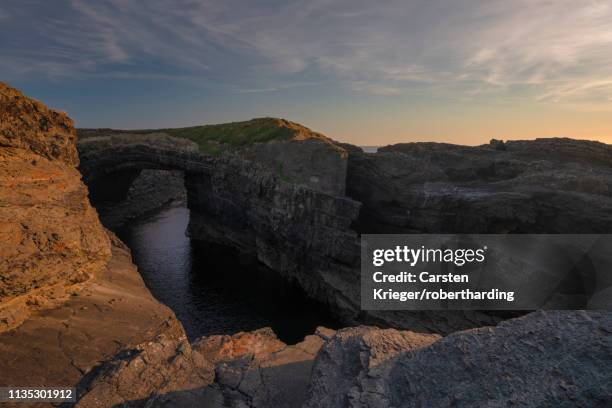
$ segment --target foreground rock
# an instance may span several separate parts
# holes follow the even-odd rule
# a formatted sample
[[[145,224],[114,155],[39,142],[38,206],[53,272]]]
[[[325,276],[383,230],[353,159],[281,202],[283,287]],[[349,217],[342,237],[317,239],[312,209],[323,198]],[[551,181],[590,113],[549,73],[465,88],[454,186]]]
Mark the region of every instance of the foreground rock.
[[[389,375],[394,362],[399,356],[430,345],[440,339],[440,335],[430,335],[392,329],[383,330],[373,327],[362,326],[354,328],[344,329],[337,332],[325,345],[317,356],[311,380],[307,407],[350,407],[356,398],[361,398],[360,393],[365,394],[362,399],[371,406],[383,406],[386,398],[380,394],[384,391],[376,386],[380,379]]]
[[[161,395],[170,392],[198,390],[210,384],[214,378],[214,367],[199,352],[193,351],[186,337],[169,336],[169,333],[164,333],[149,341],[124,350],[89,373],[79,385],[79,407],[108,407],[122,404],[128,406],[139,406],[145,400],[154,395]]]
[[[18,91],[0,82],[0,204],[0,305],[0,332],[16,327],[34,311],[52,307],[79,289],[79,284],[88,280],[104,267],[110,257],[110,245],[109,240],[87,198],[87,191],[76,168],[79,162],[75,145],[76,134],[71,121],[65,114],[50,110],[40,103],[27,98]]]
[[[152,297],[132,262],[128,249],[111,233],[104,230],[88,200],[87,191],[75,167],[78,163],[73,122],[63,114],[51,110],[4,84],[0,84],[0,383],[0,385],[25,387],[58,386],[73,386],[103,361],[110,359],[122,350],[130,350],[149,341],[161,339],[168,344],[185,342],[185,332],[172,312]],[[163,388],[152,374],[147,382]],[[143,391],[141,397],[150,395]]]
[[[292,346],[288,346],[278,340],[271,329],[267,328],[250,333],[243,333],[233,336],[213,336],[205,338],[193,345],[195,350],[200,350],[205,357],[215,363],[216,387],[221,390],[227,405],[231,407],[300,407],[306,399],[307,388],[311,377],[311,370],[314,358],[322,345],[334,333],[330,329],[318,328],[314,335],[309,335],[301,342]]]
[[[269,327],[250,332],[243,332],[230,336],[226,335],[208,336],[195,341],[191,346],[185,341],[158,339],[123,352],[91,373],[83,382],[84,394],[78,403],[78,407],[102,407],[120,404],[127,407],[183,407],[202,406],[211,408],[274,407],[301,407],[306,399],[313,361],[321,346],[334,335],[334,331],[320,327],[316,332],[295,345],[289,346],[279,340]]]
[[[171,339],[183,339],[186,335],[171,310],[161,304],[151,295],[131,261],[129,253],[118,240],[114,240],[112,256],[106,267],[97,273],[95,277],[83,285],[80,291],[54,307],[37,312],[15,329],[0,334],[0,385],[41,386],[57,386],[76,385],[85,374],[102,362],[112,358],[123,350],[129,349],[143,342],[156,339],[161,335]]]
[[[320,352],[315,363],[307,407],[426,407],[449,406],[463,407],[520,406],[525,407],[562,406],[606,407],[612,405],[612,375],[609,370],[612,353],[612,316],[609,312],[558,311],[554,312],[537,312],[490,327],[455,333],[433,343],[428,347],[398,344],[397,340],[390,342],[387,332],[380,330],[367,330],[360,333],[340,331]]]

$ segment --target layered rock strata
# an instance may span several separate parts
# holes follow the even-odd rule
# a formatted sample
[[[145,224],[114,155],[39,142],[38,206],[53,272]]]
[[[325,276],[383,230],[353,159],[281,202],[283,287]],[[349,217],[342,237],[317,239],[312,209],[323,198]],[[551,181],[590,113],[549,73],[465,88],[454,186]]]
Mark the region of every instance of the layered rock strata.
[[[73,386],[102,362],[125,350],[130,350],[144,342],[163,338],[170,342],[186,342],[185,332],[171,311],[152,297],[131,260],[129,251],[116,237],[101,226],[96,213],[89,203],[87,190],[76,167],[79,163],[76,147],[76,134],[71,121],[64,114],[51,110],[4,84],[0,84],[0,242],[0,386],[38,387],[45,386]]]
[[[78,291],[80,284],[90,279],[105,266],[111,255],[109,240],[88,200],[88,193],[76,167],[79,163],[76,147],[76,134],[71,121],[65,114],[51,110],[40,103],[26,97],[18,91],[0,82],[0,243],[0,332],[18,326],[32,311],[54,305],[58,299],[65,298],[73,291]]]
[[[347,183],[347,194],[364,205],[356,227],[360,232],[381,233],[455,233],[609,233],[612,229],[612,147],[603,143],[556,138],[530,141],[492,142],[488,145],[472,147],[435,143],[410,143],[381,147],[376,154],[363,153],[358,149],[350,149]]]
[[[160,170],[146,169],[139,172],[134,179],[130,179],[125,194],[115,200],[105,200],[101,196],[99,202],[92,196],[92,204],[97,208],[101,222],[107,228],[115,230],[136,219],[143,217],[169,205],[185,205],[187,198],[183,172],[179,170]]]
[[[118,355],[88,376],[84,381],[86,389],[77,406],[82,407],[102,407],[112,405],[131,407],[182,407],[203,406],[211,408],[274,407],[301,407],[306,400],[313,362],[318,351],[334,334],[333,330],[319,327],[313,335],[306,336],[302,342],[289,346],[279,340],[270,328],[234,334],[202,337],[191,344],[159,339]]]
[[[496,323],[500,318],[475,312],[394,312],[386,311],[364,312],[360,306],[360,252],[359,237],[352,227],[359,214],[361,204],[347,197],[330,195],[284,181],[261,166],[234,155],[214,159],[210,173],[187,174],[188,205],[191,210],[189,232],[192,237],[232,246],[256,258],[288,281],[295,282],[311,297],[326,305],[335,316],[346,324],[369,323],[408,329],[417,331],[446,333],[471,327]]]

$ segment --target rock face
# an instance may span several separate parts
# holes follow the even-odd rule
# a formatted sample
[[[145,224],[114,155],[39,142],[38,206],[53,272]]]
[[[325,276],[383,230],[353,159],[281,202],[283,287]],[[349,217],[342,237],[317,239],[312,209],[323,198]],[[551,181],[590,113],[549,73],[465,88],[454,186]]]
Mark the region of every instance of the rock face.
[[[244,252],[252,255],[286,279],[297,283],[312,297],[328,304],[338,311],[347,310],[342,304],[357,290],[358,276],[355,272],[359,266],[360,256],[357,236],[350,228],[351,221],[358,216],[359,204],[347,198],[327,195],[304,187],[283,181],[263,167],[234,156],[217,158],[210,174],[194,177],[187,174],[188,205],[192,212],[190,219],[189,232],[195,238],[233,246]]]
[[[265,168],[238,156],[224,156],[214,160],[210,172],[193,175],[187,174],[188,205],[191,210],[189,233],[195,238],[231,246],[253,256],[287,280],[296,283],[311,297],[326,305],[338,319],[349,325],[363,323],[384,325],[424,332],[445,333],[486,324],[494,324],[498,318],[475,312],[399,312],[385,311],[363,312],[360,306],[360,249],[358,236],[351,226],[359,213],[361,204],[346,197],[324,194],[302,186],[285,182]]]
[[[356,228],[363,232],[408,233],[412,232],[439,233],[467,232],[472,233],[609,233],[612,229],[612,147],[603,143],[562,139],[538,139],[534,141],[493,142],[489,145],[472,147],[435,143],[407,143],[380,148],[376,154],[366,154],[354,149],[349,156],[347,194],[364,205]]]
[[[389,338],[385,331],[371,329],[362,333],[347,332],[343,337],[329,341],[318,355],[315,363],[307,407],[416,407],[433,406],[482,407],[514,405],[528,407],[555,406],[576,406],[603,407],[612,404],[612,376],[609,369],[612,352],[612,316],[609,312],[556,311],[552,312],[537,312],[490,327],[455,333],[430,344],[402,345]]]
[[[152,359],[169,354],[170,345],[185,343],[185,332],[171,311],[152,297],[131,260],[129,251],[116,237],[101,226],[96,213],[89,203],[87,191],[76,168],[78,162],[73,124],[65,115],[51,110],[4,84],[0,84],[0,243],[0,386],[60,386],[75,385],[101,362],[127,350],[140,350],[138,346],[162,339],[164,347],[143,350],[142,354]],[[140,398],[148,397],[148,384],[164,389],[158,378],[148,371],[143,384],[135,388],[143,393]],[[185,367],[194,359],[180,354],[172,367]],[[177,378],[172,387],[189,386],[191,382]]]
[[[89,279],[107,263],[110,257],[110,242],[87,198],[87,191],[76,168],[78,158],[75,145],[76,135],[71,121],[66,115],[46,108],[43,104],[25,97],[18,91],[0,82],[0,203],[0,298],[0,332],[17,326],[34,310],[53,305],[60,298],[65,298],[76,285]]]
[[[308,403],[304,407],[330,407],[369,406],[375,407],[388,405],[383,388],[379,387],[380,379],[389,375],[393,363],[399,356],[427,346],[438,340],[441,336],[416,333],[391,329],[382,330],[374,327],[361,326],[340,330],[326,343],[317,356],[311,379]]]
[[[76,140],[76,133],[73,127],[73,122],[63,113],[49,109],[41,103],[26,97],[20,92],[4,83],[0,83],[0,147],[18,149],[38,155],[52,161],[58,161],[73,166],[77,166],[79,161],[75,144]]]
[[[78,386],[79,402],[77,406],[84,407],[107,407],[121,404],[138,406],[145,400],[153,396],[181,390],[191,390],[205,387],[214,380],[214,366],[200,354],[192,349],[185,336],[170,336],[168,332],[149,341],[123,351],[88,374]]]
[[[114,200],[102,197],[91,197],[92,205],[98,209],[100,220],[105,227],[114,230],[124,225],[128,222],[157,210],[169,204],[185,204],[187,199],[183,172],[179,170],[150,170],[146,169],[141,171],[133,178],[129,179],[125,194]],[[105,188],[93,186],[92,190],[96,192],[96,188]],[[117,186],[116,178],[113,186]]]
[[[208,158],[199,153],[197,144],[187,139],[172,137],[164,133],[138,134],[119,134],[108,136],[100,136],[87,138],[79,141],[78,146],[81,162],[79,168],[85,180],[88,184],[92,181],[115,173],[133,170],[153,169],[170,170],[180,170],[195,173],[206,171],[209,167]]]
[[[254,160],[267,166],[271,172],[276,172],[284,180],[296,184],[304,185],[314,190],[337,196],[343,196],[345,192],[348,153],[341,147],[325,137],[316,138],[299,135],[288,141],[274,141],[256,144],[248,151],[243,153],[248,157],[251,153]]]

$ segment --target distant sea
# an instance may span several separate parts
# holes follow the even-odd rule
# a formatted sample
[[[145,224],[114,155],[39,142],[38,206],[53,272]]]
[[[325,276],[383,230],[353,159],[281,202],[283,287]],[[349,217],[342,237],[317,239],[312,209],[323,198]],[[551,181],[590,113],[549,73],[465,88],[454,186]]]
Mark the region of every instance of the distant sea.
[[[380,146],[360,146],[363,150],[364,152],[369,153],[376,153],[379,147]]]

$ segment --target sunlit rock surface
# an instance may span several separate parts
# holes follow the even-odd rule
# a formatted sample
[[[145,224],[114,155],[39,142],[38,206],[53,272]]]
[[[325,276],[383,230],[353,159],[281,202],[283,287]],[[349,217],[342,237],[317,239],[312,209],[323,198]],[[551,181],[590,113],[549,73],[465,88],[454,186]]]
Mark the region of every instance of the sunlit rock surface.
[[[152,297],[132,261],[128,250],[116,237],[101,226],[96,213],[89,203],[87,190],[76,167],[78,163],[75,131],[66,115],[51,110],[4,84],[0,84],[0,382],[0,386],[74,386],[98,365],[121,352],[161,336],[172,342],[185,338],[185,332],[171,311]]]
[[[51,110],[39,102],[28,98],[6,84],[0,83],[0,243],[0,332],[17,326],[34,309],[40,309],[53,304],[60,298],[65,298],[79,284],[88,280],[104,267],[110,257],[110,242],[88,200],[86,188],[76,167],[79,163],[76,148],[76,134],[71,121],[65,114]]]

